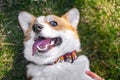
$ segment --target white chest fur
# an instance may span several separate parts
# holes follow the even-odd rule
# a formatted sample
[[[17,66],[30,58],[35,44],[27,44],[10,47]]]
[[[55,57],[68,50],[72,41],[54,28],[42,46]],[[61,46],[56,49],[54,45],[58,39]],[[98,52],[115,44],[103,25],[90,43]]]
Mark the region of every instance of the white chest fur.
[[[83,55],[79,57],[78,58],[78,59],[73,62],[75,63],[71,63],[73,64],[67,62],[54,64],[55,65],[45,66],[40,66],[32,64],[31,64],[27,66],[28,70],[27,72],[27,76],[32,76],[32,80],[94,80],[91,78],[87,75],[86,75],[85,71],[88,70],[89,70],[89,62],[87,58],[85,58],[87,57]]]

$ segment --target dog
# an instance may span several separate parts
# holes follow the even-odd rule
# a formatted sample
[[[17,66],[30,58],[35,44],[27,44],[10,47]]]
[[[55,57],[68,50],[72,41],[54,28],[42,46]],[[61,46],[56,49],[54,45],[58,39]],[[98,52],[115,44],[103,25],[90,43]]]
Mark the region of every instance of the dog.
[[[77,31],[77,27],[79,22],[80,16],[78,9],[74,8],[73,8],[60,17],[55,15],[51,15],[43,16],[36,17],[29,13],[24,11],[19,13],[18,18],[20,25],[23,31],[25,37],[24,40],[24,56],[29,62],[30,60],[30,64],[27,65],[27,79],[30,80],[94,80],[94,79],[87,75],[85,72],[87,69],[89,72],[89,62],[88,58],[84,55],[77,56],[77,53],[80,51],[81,47],[79,36]]]

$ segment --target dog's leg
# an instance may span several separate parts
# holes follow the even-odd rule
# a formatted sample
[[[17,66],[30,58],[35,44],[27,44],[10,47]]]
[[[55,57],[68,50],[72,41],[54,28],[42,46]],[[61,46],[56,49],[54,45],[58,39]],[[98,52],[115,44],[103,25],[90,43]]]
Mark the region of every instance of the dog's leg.
[[[79,56],[75,63],[76,64],[79,66],[77,67],[80,72],[81,70],[80,74],[79,74],[82,80],[95,80],[93,79],[89,76],[86,74],[86,70],[87,71],[91,70],[89,68],[89,62],[88,58],[84,55],[80,55],[82,56]]]

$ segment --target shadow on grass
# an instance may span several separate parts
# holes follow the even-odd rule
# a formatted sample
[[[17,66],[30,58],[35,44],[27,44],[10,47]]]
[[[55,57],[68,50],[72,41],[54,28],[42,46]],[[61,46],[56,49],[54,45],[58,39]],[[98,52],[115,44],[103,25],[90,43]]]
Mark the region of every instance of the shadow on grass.
[[[6,53],[11,56],[8,57],[12,57],[13,61],[9,61],[13,63],[12,64],[10,63],[6,63],[9,65],[8,67],[6,66],[8,69],[11,65],[11,70],[7,71],[9,70],[3,70],[5,71],[4,74],[4,78],[3,76],[2,80],[26,80],[26,65],[29,63],[24,59],[23,54],[23,44],[22,42],[24,37],[22,31],[18,26],[18,23],[17,16],[19,12],[24,10],[36,15],[36,16],[46,14],[44,15],[51,14],[55,14],[60,15],[67,11],[68,10],[74,7],[75,7],[74,4],[74,0],[62,0],[58,1],[54,0],[44,1],[45,0],[41,1],[27,0],[26,1],[24,0],[16,1],[12,0],[8,1],[9,0],[4,0],[4,4],[5,4],[3,12],[4,16],[3,25],[5,26],[4,28],[4,32],[3,34],[7,35],[7,36],[4,42],[13,44],[11,45],[7,45],[5,46],[8,52]]]

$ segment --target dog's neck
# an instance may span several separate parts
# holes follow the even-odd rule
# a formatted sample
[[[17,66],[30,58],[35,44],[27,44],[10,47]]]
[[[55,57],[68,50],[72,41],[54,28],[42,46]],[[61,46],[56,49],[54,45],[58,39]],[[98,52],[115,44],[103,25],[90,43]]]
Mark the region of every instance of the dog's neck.
[[[74,51],[66,53],[66,54],[59,57],[53,62],[45,64],[42,65],[47,66],[53,65],[59,63],[67,62],[72,63],[78,58],[76,50],[74,50]],[[28,63],[31,63],[35,65],[39,65],[33,62],[29,61],[28,61]]]
[[[46,64],[43,64],[47,66],[57,64],[55,63],[60,63],[67,62],[71,63],[75,62],[73,61],[77,59],[77,55],[75,49],[74,51],[67,53],[66,54],[61,56],[54,62]]]

